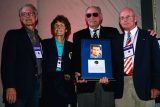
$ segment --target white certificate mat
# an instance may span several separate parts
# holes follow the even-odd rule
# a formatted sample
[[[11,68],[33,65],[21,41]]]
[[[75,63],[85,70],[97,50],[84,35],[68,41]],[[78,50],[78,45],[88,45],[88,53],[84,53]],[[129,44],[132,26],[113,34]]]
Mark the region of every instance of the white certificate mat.
[[[105,60],[88,60],[88,73],[105,73],[106,69],[105,71]]]

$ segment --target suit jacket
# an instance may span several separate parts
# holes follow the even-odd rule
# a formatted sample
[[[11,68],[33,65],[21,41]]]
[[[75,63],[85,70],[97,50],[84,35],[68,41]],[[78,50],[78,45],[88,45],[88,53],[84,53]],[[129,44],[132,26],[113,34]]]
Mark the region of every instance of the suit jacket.
[[[42,88],[43,86],[42,92],[43,98],[46,102],[47,100],[53,102],[54,100],[52,99],[55,99],[55,102],[60,96],[60,99],[64,99],[68,103],[72,103],[76,101],[75,94],[75,90],[73,80],[73,76],[71,63],[72,51],[72,43],[66,40],[65,39],[63,52],[62,56],[61,71],[56,71],[58,58],[58,53],[56,45],[55,38],[53,37],[54,38],[43,40],[42,39],[43,55],[43,64],[42,81]],[[68,79],[64,77],[69,76]]]
[[[4,91],[4,95],[7,88],[15,88],[17,92],[17,97],[20,98],[26,98],[32,96],[32,94],[34,90],[36,79],[37,81],[35,74],[37,71],[36,59],[32,45],[32,44],[25,28],[21,28],[21,29],[12,30],[8,31],[4,39],[4,41],[2,49],[2,60],[1,64],[2,82]]]
[[[74,72],[80,72],[81,74],[81,40],[84,39],[92,39],[90,33],[89,28],[85,28],[87,29],[84,29],[75,33],[74,32],[73,38],[73,42],[74,46],[73,51],[73,59],[72,57],[73,68]],[[112,48],[114,42],[112,40],[117,36],[119,36],[119,33],[117,29],[115,28],[107,27],[103,27],[101,26],[100,30],[100,34],[99,39],[107,39],[111,40],[111,48]],[[88,83],[78,84],[77,85],[77,89],[78,93],[80,93],[93,92],[95,88],[95,82],[91,81],[86,82]],[[114,91],[114,82],[111,82],[107,85],[103,85],[103,89],[106,91]],[[114,68],[116,68],[114,64],[113,64],[113,70],[113,74],[116,80],[116,77],[121,77],[116,75],[121,75],[119,74],[120,72],[115,71]],[[112,58],[113,59],[115,59],[114,56],[112,56]],[[112,54],[114,51],[111,49]],[[112,63],[114,63],[115,60],[111,60],[114,62]]]
[[[144,30],[140,29],[139,29],[137,41],[136,46],[134,63],[133,78],[134,85],[136,92],[138,96],[141,100],[149,100],[150,98],[150,92],[151,88],[153,88],[160,89],[160,65],[159,67],[160,61],[160,52],[157,40],[155,37],[150,36],[148,32]],[[117,45],[119,49],[117,50],[123,50],[123,44],[124,34],[120,36],[122,37],[117,38]],[[124,56],[123,57],[123,51],[121,51],[122,53],[119,53],[119,57],[118,55],[120,62],[119,60],[120,65],[118,66],[117,66],[119,70],[122,70],[121,72],[123,72],[123,63],[124,64],[123,60]],[[123,93],[123,91],[117,91],[117,94],[120,96],[118,97],[122,97]],[[118,89],[123,90],[123,84],[122,87],[117,87]]]

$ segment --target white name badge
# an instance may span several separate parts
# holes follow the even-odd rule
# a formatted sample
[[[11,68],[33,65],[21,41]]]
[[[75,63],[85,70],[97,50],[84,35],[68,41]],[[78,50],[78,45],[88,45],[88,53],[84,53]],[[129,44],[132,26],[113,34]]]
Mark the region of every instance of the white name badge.
[[[36,56],[36,58],[42,58],[41,48],[38,46],[39,47],[34,47],[34,51]]]
[[[134,55],[134,51],[133,44],[132,44],[130,45],[129,45],[123,48],[124,54],[125,59],[126,58]]]
[[[58,57],[57,66],[57,68],[61,68],[62,57]]]

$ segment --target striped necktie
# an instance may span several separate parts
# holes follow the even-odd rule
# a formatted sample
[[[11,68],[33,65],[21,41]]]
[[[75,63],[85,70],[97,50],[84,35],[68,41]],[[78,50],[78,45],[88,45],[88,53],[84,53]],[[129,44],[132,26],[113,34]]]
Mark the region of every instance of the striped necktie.
[[[100,29],[97,29],[92,32],[94,32],[93,37],[94,38],[98,38],[97,33],[96,32]]]
[[[124,58],[124,73],[127,75],[131,75],[133,71],[133,67],[132,56],[128,56],[130,57]],[[131,45],[131,34],[129,31],[127,35],[128,36],[127,39],[125,47],[126,46]]]

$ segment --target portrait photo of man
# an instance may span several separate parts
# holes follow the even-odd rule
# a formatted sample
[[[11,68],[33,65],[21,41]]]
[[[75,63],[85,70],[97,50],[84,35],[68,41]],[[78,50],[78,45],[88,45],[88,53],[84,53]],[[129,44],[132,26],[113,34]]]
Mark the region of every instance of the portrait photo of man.
[[[98,44],[91,44],[90,47],[90,58],[102,58],[102,45]]]

